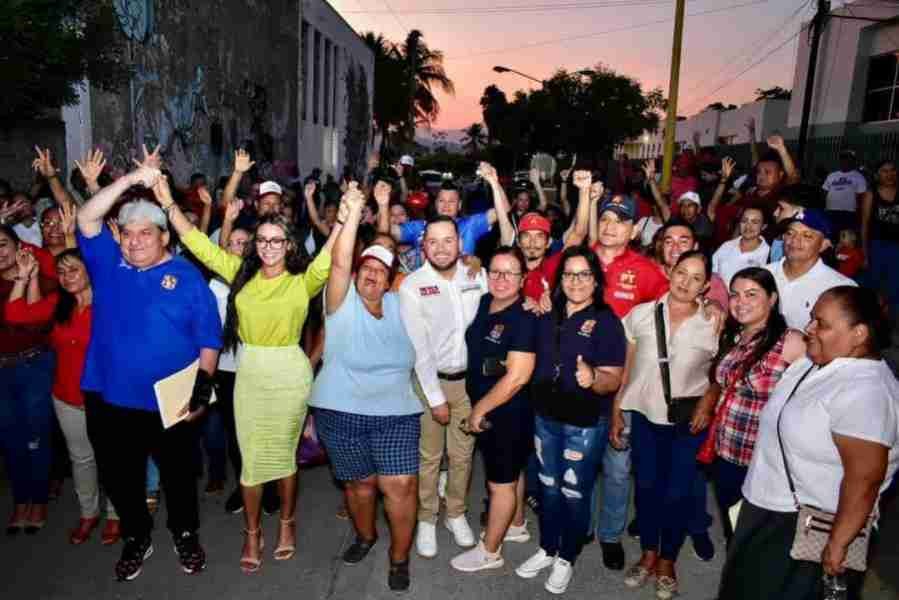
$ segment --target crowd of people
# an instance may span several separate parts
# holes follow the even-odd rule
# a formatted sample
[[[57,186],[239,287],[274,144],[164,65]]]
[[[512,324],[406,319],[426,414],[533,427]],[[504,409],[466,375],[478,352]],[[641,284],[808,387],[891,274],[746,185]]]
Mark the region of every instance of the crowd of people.
[[[470,186],[445,178],[437,191],[424,188],[410,155],[391,163],[375,156],[364,173],[264,181],[247,151],[235,151],[232,173],[211,186],[199,172],[182,188],[170,173],[158,148],[137,159],[134,171],[112,177],[99,150],[78,161],[67,186],[47,150],[36,149],[34,188],[22,193],[0,181],[0,376],[6,397],[0,405],[0,442],[14,502],[6,534],[38,533],[48,520],[48,499],[63,464],[69,461],[81,517],[68,540],[83,545],[105,515],[102,543],[123,545],[114,573],[121,582],[137,578],[151,553],[155,489],[161,484],[168,524],[184,573],[201,573],[208,558],[199,537],[198,480],[206,472],[205,494],[224,493],[229,461],[237,483],[224,506],[244,516],[243,545],[235,562],[248,575],[261,570],[265,552],[262,514],[280,513],[272,559],[286,561],[297,555],[298,444],[314,430],[324,447],[356,537],[341,557],[347,565],[362,563],[376,543],[379,500],[389,522],[388,587],[410,589],[410,556],[437,557],[440,517],[461,551],[449,560],[462,573],[501,568],[504,544],[537,541],[533,555],[514,570],[524,580],[548,570],[543,587],[553,595],[566,592],[585,544],[600,543],[603,564],[632,589],[652,583],[660,600],[679,594],[677,560],[687,540],[700,560],[711,561],[717,551],[708,532],[718,518],[728,543],[718,599],[813,598],[837,577],[859,585],[847,554],[869,531],[899,469],[899,385],[884,357],[899,304],[899,203],[894,162],[882,161],[868,181],[845,150],[838,170],[819,185],[804,183],[782,137],[753,146],[753,165],[740,165],[708,148],[686,149],[677,157],[670,191],[661,189],[655,161],[623,162],[610,174],[576,163],[545,186],[537,172],[508,185],[492,165],[481,162]],[[163,420],[155,384],[193,365],[198,375],[175,425]],[[808,506],[829,515],[820,549],[801,559],[792,548]],[[484,461],[486,496],[479,536],[472,530],[468,500],[475,449]],[[621,538],[639,537],[642,554],[628,563]]]

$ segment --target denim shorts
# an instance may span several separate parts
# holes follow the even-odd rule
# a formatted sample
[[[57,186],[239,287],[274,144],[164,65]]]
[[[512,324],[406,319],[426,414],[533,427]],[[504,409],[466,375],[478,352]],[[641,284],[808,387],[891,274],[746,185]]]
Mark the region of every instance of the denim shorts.
[[[325,409],[316,409],[314,414],[317,431],[330,459],[335,477],[341,481],[358,481],[374,475],[414,475],[418,473],[419,463],[420,415],[384,416],[361,415]]]

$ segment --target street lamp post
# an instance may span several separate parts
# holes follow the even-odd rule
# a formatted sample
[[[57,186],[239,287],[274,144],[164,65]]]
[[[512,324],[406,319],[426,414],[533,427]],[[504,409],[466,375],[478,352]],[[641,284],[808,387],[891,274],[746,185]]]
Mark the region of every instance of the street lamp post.
[[[518,71],[518,70],[503,66],[494,66],[493,71],[497,73],[504,73],[511,72],[545,86],[545,81]]]

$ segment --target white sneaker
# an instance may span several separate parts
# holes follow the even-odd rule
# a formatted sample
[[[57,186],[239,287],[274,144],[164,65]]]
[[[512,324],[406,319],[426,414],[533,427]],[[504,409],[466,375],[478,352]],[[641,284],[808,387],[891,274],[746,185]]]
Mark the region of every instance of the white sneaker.
[[[448,471],[441,470],[439,474],[438,483],[438,495],[440,499],[445,499],[448,479]]]
[[[419,520],[417,529],[416,544],[417,553],[422,557],[427,558],[434,558],[437,554],[436,526],[437,525]]]
[[[573,576],[573,567],[569,561],[560,558],[556,558],[551,572],[543,587],[552,594],[561,594],[565,592]]]
[[[487,551],[483,543],[478,543],[475,547],[457,556],[451,560],[451,566],[459,571],[466,572],[475,572],[483,570],[501,568],[504,564],[504,560],[500,552],[492,554]]]
[[[524,524],[520,526],[510,525],[504,537],[503,542],[525,543],[529,541],[531,537],[527,527],[527,520],[525,520]],[[480,539],[484,541],[486,534],[486,530],[482,530],[479,535]]]
[[[518,576],[525,579],[530,579],[536,577],[542,569],[552,566],[555,562],[555,557],[548,555],[541,547],[537,552],[521,565],[515,571]]]
[[[445,522],[446,528],[453,533],[455,542],[458,546],[466,548],[474,546],[476,542],[474,535],[465,515],[464,514],[454,518],[447,518]]]

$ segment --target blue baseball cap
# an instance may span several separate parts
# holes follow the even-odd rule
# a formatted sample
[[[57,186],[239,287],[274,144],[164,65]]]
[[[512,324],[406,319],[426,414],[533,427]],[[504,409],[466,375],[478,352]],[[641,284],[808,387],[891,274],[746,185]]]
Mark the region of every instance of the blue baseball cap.
[[[822,211],[816,209],[806,208],[801,208],[793,217],[787,220],[786,227],[793,223],[799,223],[804,225],[821,233],[824,237],[829,238],[832,232],[832,228],[829,220]]]
[[[632,197],[628,195],[614,195],[601,203],[599,211],[600,215],[607,211],[612,211],[622,219],[626,220],[635,221],[637,212],[636,203]]]

